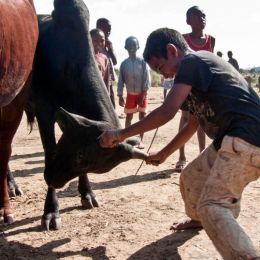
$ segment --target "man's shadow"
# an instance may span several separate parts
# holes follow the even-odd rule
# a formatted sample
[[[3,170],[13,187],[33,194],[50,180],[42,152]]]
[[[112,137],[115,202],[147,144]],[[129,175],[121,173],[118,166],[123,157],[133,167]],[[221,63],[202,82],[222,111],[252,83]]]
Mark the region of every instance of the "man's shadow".
[[[176,232],[148,245],[142,248],[135,253],[126,259],[129,260],[180,260],[182,259],[178,252],[178,248],[183,245],[186,241],[190,239],[194,236],[199,234],[199,229],[189,229],[191,230],[187,230],[180,232]]]

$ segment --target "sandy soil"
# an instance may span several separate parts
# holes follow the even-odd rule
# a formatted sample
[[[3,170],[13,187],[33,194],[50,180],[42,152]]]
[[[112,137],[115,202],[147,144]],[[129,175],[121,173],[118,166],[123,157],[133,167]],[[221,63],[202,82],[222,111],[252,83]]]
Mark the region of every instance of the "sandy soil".
[[[102,175],[89,174],[92,186],[102,206],[92,210],[82,210],[77,188],[77,179],[73,180],[62,189],[58,190],[58,194],[63,227],[58,231],[43,231],[40,225],[47,188],[43,179],[43,152],[37,127],[29,136],[26,121],[24,117],[13,143],[13,153],[10,165],[18,183],[24,192],[24,196],[15,198],[12,202],[16,222],[10,226],[6,226],[0,223],[0,259],[89,259],[100,260],[111,259],[152,260],[207,259],[212,260],[221,259],[204,230],[195,230],[175,233],[169,230],[172,222],[185,215],[183,204],[179,190],[179,174],[174,171],[174,165],[179,153],[170,156],[164,164],[158,167],[149,166],[144,163],[137,175],[135,174],[141,162],[134,160],[121,164],[110,172]],[[256,245],[260,249],[260,180],[249,185],[245,190],[242,203],[242,210],[238,220]],[[180,113],[178,113],[175,119],[159,129],[151,150],[156,150],[165,145],[177,131]],[[152,88],[149,93],[149,111],[162,104],[162,88]],[[198,154],[197,139],[195,135],[186,147],[187,156],[189,161]],[[145,135],[144,143],[148,148],[155,131],[151,131]],[[122,114],[122,108],[118,108],[117,113]],[[120,119],[123,126],[125,119]]]

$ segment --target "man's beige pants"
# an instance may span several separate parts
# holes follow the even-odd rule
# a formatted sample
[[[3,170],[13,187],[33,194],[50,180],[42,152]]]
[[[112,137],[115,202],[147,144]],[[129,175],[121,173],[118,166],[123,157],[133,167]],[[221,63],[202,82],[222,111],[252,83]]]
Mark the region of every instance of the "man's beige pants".
[[[217,152],[212,144],[206,149],[194,160],[185,167],[180,177],[180,187],[187,215],[194,220],[199,220],[208,235],[213,242],[215,246],[225,260],[248,259],[259,256],[259,252],[256,251],[250,239],[239,225],[235,219],[238,217],[240,210],[240,202],[243,191],[247,184],[258,179],[260,175],[260,148],[252,145],[237,137],[224,136],[221,147]]]

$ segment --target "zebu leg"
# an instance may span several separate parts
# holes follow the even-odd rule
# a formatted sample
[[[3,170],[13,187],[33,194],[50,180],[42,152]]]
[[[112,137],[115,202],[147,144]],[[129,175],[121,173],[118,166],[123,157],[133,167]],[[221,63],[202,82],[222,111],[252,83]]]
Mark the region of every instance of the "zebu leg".
[[[83,174],[79,176],[79,179],[78,190],[81,195],[81,202],[83,207],[87,209],[90,209],[95,207],[99,207],[99,204],[95,197],[95,194],[94,194],[90,185],[89,180],[87,174]]]
[[[42,223],[41,221],[42,226],[45,230],[49,230],[50,228],[55,229],[57,230],[61,228],[62,224],[61,225],[61,220],[59,212],[59,206],[55,188],[53,188],[49,187],[48,190],[45,201],[44,209],[44,213],[42,217]]]
[[[49,108],[46,104],[42,104],[39,102],[35,108],[35,110],[42,142],[45,154],[45,176],[46,174],[46,169],[50,163],[54,155],[56,146],[55,133],[54,125],[55,123],[54,116],[55,112],[49,105]],[[46,230],[49,230],[50,228],[57,229],[61,229],[61,220],[59,212],[59,208],[58,199],[56,194],[56,190],[54,188],[49,186],[48,189],[45,201],[44,210],[41,223],[42,227]]]
[[[14,178],[13,174],[10,170],[9,166],[8,165],[7,174],[7,181],[8,185],[9,195],[11,198],[15,198],[17,196],[21,196],[23,195],[23,191],[22,190],[17,184]]]
[[[7,179],[8,165],[11,154],[11,144],[14,136],[20,123],[22,117],[24,104],[26,97],[26,89],[24,89],[10,104],[4,107],[0,108],[0,213],[4,218],[4,222],[11,224],[14,220],[11,209],[10,200],[8,192],[8,184]]]

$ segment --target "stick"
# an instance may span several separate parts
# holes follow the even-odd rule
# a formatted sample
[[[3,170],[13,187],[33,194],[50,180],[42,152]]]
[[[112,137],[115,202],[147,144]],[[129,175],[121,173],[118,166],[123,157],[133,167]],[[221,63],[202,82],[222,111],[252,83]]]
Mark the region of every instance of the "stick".
[[[157,133],[159,128],[157,128],[154,134],[149,147],[147,151],[147,153],[148,153],[152,145]],[[142,166],[144,162],[144,161],[143,159],[140,165],[135,174],[135,177],[137,175]]]

